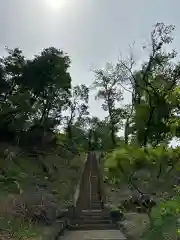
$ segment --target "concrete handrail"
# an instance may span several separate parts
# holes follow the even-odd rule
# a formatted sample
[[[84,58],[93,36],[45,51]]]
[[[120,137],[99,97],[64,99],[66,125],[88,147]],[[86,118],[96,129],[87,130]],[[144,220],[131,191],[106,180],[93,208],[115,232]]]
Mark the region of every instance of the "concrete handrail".
[[[96,152],[96,158],[98,163],[99,175],[99,179],[100,183],[99,181],[101,192],[101,197],[104,204],[106,203],[105,195],[103,181],[103,176],[100,165],[101,153],[100,152]]]
[[[81,176],[78,182],[74,196],[73,206],[76,207],[80,192],[80,188],[81,184],[84,171],[87,160],[87,153],[85,156],[85,161],[82,169]]]

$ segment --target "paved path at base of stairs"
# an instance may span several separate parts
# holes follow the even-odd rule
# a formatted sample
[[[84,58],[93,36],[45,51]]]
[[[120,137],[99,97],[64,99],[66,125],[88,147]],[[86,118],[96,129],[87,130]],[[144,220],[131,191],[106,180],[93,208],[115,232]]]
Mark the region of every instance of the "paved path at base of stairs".
[[[64,236],[62,236],[58,239],[61,240],[126,240],[125,236],[118,230],[90,230],[86,231],[69,231],[65,232]]]

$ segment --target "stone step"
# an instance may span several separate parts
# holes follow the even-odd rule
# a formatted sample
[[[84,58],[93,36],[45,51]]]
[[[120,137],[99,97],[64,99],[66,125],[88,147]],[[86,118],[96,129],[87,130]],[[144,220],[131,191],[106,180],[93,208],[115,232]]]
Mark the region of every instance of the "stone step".
[[[90,214],[86,214],[82,213],[78,215],[77,214],[78,218],[109,218],[110,216],[110,214],[108,213],[104,213]]]
[[[93,205],[90,207],[94,210],[98,210],[99,208],[99,206],[95,206]]]
[[[64,236],[61,238],[59,239],[68,240],[126,240],[126,238],[122,233],[120,230],[92,230],[86,231],[80,230],[82,231],[69,231],[65,232]]]
[[[91,224],[91,223],[95,224],[99,224],[104,223],[111,224],[112,222],[112,220],[110,219],[106,219],[100,218],[96,219],[95,217],[95,219],[91,218],[80,218],[82,219],[77,219],[71,220],[70,224],[71,223],[73,225],[77,223],[78,224],[88,223]]]
[[[97,224],[96,223],[92,224],[87,224],[86,223],[82,224],[70,225],[68,227],[69,230],[104,230],[117,229],[117,228],[116,224],[111,224],[113,223],[109,224],[105,223]]]
[[[99,210],[100,209],[100,205],[95,204],[91,204],[91,209],[94,210]]]
[[[100,198],[95,196],[92,196],[91,198],[91,202],[97,202],[101,203]]]
[[[82,210],[81,213],[83,215],[89,215],[87,216],[92,215],[107,215],[109,212],[106,210],[98,209],[100,210]]]
[[[101,206],[92,204],[91,207],[91,209],[96,210],[98,210],[100,207]]]
[[[75,219],[92,219],[93,220],[94,218],[95,221],[99,219],[99,220],[104,219],[105,220],[110,219],[110,216],[108,215],[101,215],[103,216],[99,215],[89,216],[79,215],[78,217],[77,215]]]
[[[99,202],[93,202],[95,201],[91,202],[91,207],[92,205],[95,206],[99,206],[99,209],[101,209],[101,205],[103,205]]]
[[[78,218],[79,219],[91,219],[96,221],[97,220],[101,220],[102,219],[106,220],[110,218],[110,216],[108,215],[91,215],[87,216],[83,215],[79,215]]]

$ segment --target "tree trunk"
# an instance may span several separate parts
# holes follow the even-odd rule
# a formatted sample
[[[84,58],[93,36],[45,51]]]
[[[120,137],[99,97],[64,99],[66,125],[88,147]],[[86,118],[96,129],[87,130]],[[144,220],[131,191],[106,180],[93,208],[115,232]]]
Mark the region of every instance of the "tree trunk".
[[[116,139],[115,134],[114,125],[112,125],[111,128],[111,137],[113,145],[114,146],[116,146]]]
[[[92,130],[89,130],[89,132],[88,136],[89,134],[88,139],[88,148],[90,152],[92,149]]]
[[[129,140],[128,129],[129,129],[129,125],[128,120],[125,125],[125,130],[124,134],[125,140],[125,144],[128,144]]]
[[[156,107],[152,107],[149,115],[148,121],[146,125],[145,136],[144,137],[143,146],[146,146],[148,141],[149,128],[151,121],[152,120],[155,108]]]
[[[69,139],[71,141],[73,136],[72,135],[72,131],[71,124],[68,124],[67,129],[68,140]]]

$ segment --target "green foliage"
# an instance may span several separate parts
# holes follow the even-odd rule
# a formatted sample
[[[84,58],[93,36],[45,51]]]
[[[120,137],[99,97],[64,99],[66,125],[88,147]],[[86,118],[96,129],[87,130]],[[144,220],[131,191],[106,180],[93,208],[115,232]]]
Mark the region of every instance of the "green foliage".
[[[87,117],[89,114],[88,110],[89,106],[88,107],[89,93],[89,89],[84,85],[78,85],[74,87],[73,87],[71,91],[71,97],[68,102],[68,104],[64,106],[65,110],[70,114],[66,116],[64,116],[65,128],[69,142],[71,145],[77,143],[77,142],[80,138],[83,143],[82,138],[84,135],[82,128],[84,127],[87,121]]]
[[[109,122],[105,120],[101,120],[96,117],[93,117],[88,119],[89,138],[89,140],[93,145],[94,146],[93,148],[97,150],[103,151],[107,151],[113,148],[113,145],[111,137],[111,124],[109,124]],[[116,136],[116,142],[118,138]]]
[[[153,208],[151,215],[151,220],[150,227],[147,232],[144,233],[142,239],[146,240],[157,239],[162,240],[167,238],[170,239],[178,239],[180,235],[180,226],[179,222],[180,214],[180,207],[179,209],[180,203],[180,198],[178,197],[177,197],[172,200],[164,201],[160,203],[157,207]]]
[[[67,70],[70,65],[70,58],[64,54],[63,51],[53,48],[44,49],[40,55],[36,56],[31,60],[27,60],[20,49],[15,48],[14,50],[8,50],[8,56],[1,59],[0,66],[0,77],[1,93],[0,114],[1,118],[0,125],[1,136],[2,140],[9,140],[14,141],[20,138],[23,132],[28,132],[32,127],[37,126],[44,129],[42,133],[47,130],[55,128],[60,119],[62,106],[67,103],[67,101],[69,94],[69,90],[71,86],[71,78]]]
[[[175,182],[175,176],[178,176],[179,158],[179,148],[175,149],[168,148],[165,144],[155,148],[150,147],[142,148],[132,145],[124,145],[114,150],[107,155],[105,163],[106,173],[109,180],[112,183],[120,184],[122,182],[128,183],[130,187],[139,192],[147,191],[150,194],[157,190],[153,188],[163,188],[160,190],[165,191],[163,187],[172,187]],[[170,181],[166,184],[164,183],[165,179]],[[147,189],[146,184],[148,187]]]
[[[180,231],[179,219],[180,217],[180,203],[178,182],[179,172],[179,164],[180,148],[173,149],[164,144],[154,148],[150,146],[145,148],[139,148],[138,146],[130,145],[125,145],[112,151],[114,152],[108,154],[105,162],[106,172],[109,183],[119,188],[122,184],[128,185],[132,191],[138,194],[144,194],[155,200],[157,204],[155,207],[147,209],[150,220],[150,228],[143,234],[141,239],[145,240],[158,239],[178,239]]]
[[[108,113],[108,117],[105,119],[108,121],[110,128],[111,136],[111,140],[114,146],[115,144],[116,146],[117,137],[116,135],[118,130],[122,127],[122,120],[124,117],[124,109],[121,107],[117,107],[117,103],[118,103],[123,100],[123,91],[121,83],[121,81],[123,78],[123,74],[119,68],[119,65],[112,66],[114,65],[109,63],[108,63],[105,69],[101,70],[101,68],[99,71],[99,69],[95,71],[96,78],[93,84],[93,87],[97,89],[96,99],[101,100],[103,100],[102,107],[103,110]]]
[[[33,239],[37,240],[40,239],[40,233],[37,227],[30,223],[31,222],[26,221],[22,218],[18,217],[11,217],[11,220],[10,218],[0,217],[0,223],[1,229],[0,238],[5,239],[24,240],[28,239],[29,240]]]
[[[166,51],[167,46],[172,43],[173,39],[172,35],[174,30],[174,26],[161,23],[157,23],[154,27],[151,33],[150,45],[153,47],[150,51],[148,60],[143,63],[141,67],[134,70],[135,66],[135,62],[132,55],[130,56],[129,61],[120,61],[119,64],[121,71],[125,73],[125,82],[121,81],[125,89],[132,94],[132,98],[131,111],[129,112],[129,116],[126,121],[126,129],[125,133],[126,143],[131,141],[141,146],[145,146],[149,144],[156,146],[162,142],[166,141],[167,143],[172,137],[172,125],[167,123],[172,121],[177,123],[179,118],[177,110],[178,108],[178,101],[176,97],[178,95],[180,71],[179,70],[179,63],[174,61],[177,55],[175,51],[170,52]],[[178,130],[173,130],[173,135],[175,131],[178,135]],[[130,90],[128,89],[129,85],[132,86]],[[175,128],[178,128],[176,123]]]

